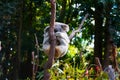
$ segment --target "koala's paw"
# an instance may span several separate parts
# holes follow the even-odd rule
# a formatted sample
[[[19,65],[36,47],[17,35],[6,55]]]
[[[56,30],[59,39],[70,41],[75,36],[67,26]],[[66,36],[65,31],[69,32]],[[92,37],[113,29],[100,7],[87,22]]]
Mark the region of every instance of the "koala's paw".
[[[55,34],[56,36],[60,36],[62,34],[60,32],[56,32]]]

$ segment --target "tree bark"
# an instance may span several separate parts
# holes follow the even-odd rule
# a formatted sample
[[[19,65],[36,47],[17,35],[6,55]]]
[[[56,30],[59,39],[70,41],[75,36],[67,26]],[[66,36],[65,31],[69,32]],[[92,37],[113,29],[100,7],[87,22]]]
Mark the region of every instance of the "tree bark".
[[[20,64],[21,56],[21,38],[22,26],[23,22],[22,21],[23,15],[22,11],[23,13],[22,9],[23,11],[23,0],[20,1],[19,9],[20,13],[19,12],[20,15],[18,21],[19,21],[17,25],[19,27],[18,30],[18,40],[17,38],[18,42],[17,47],[18,45],[17,50],[17,51],[15,59],[15,65],[14,69],[15,67],[14,75],[14,79],[16,80],[20,79],[19,78]]]
[[[52,65],[54,61],[55,49],[56,42],[56,38],[54,34],[54,27],[56,16],[56,4],[55,0],[50,0],[51,2],[51,12],[52,16],[51,14],[50,26],[49,33],[51,43],[50,41],[51,45],[50,43],[50,50],[48,58],[48,60],[45,65],[45,69],[44,76],[43,80],[50,80],[50,73],[48,71],[52,66]]]
[[[106,3],[107,7],[105,8],[106,14],[105,13],[106,20],[105,25],[104,38],[105,43],[103,44],[105,45],[104,48],[105,46],[104,53],[104,61],[103,68],[107,67],[110,63],[109,64],[110,59],[109,61],[110,52],[109,51],[111,47],[110,41],[111,39],[110,29],[111,23],[110,17],[110,13],[112,6],[112,4],[110,3]]]
[[[101,7],[102,6],[98,3],[96,3],[95,7],[95,9],[96,7],[94,16],[95,22],[95,34],[94,32],[95,36],[94,49],[94,56],[99,58],[101,63],[102,63],[102,46],[103,48],[102,44],[102,41],[103,37],[102,39],[103,35],[103,25],[102,27],[103,21],[103,16],[102,18],[103,14],[103,6]]]

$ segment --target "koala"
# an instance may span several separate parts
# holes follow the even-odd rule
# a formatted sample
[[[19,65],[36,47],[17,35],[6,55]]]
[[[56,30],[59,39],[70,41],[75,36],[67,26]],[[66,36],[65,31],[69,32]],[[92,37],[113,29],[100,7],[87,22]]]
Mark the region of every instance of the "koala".
[[[69,30],[69,26],[66,24],[58,22],[56,22],[55,25],[54,31],[56,38],[55,54],[55,58],[63,57],[67,52],[69,45],[69,43],[70,41],[68,36],[67,33]],[[44,34],[43,45],[43,50],[45,54],[49,55],[50,45],[49,32],[49,28],[51,27],[47,26],[44,30]]]

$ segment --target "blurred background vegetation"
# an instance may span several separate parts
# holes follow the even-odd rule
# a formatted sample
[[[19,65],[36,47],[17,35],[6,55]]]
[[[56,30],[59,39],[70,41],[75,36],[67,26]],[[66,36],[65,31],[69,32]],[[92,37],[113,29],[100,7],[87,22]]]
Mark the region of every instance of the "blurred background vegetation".
[[[55,61],[55,63],[50,71],[52,75],[52,80],[67,80],[65,79],[75,80],[79,79],[80,80],[86,80],[89,78],[87,77],[83,77],[83,73],[84,74],[86,69],[89,64],[94,64],[94,58],[97,57],[99,58],[102,65],[103,66],[107,66],[108,61],[106,60],[108,56],[107,56],[109,48],[108,49],[109,43],[107,42],[111,39],[113,40],[115,45],[117,45],[118,56],[117,57],[118,63],[120,63],[120,8],[120,0],[56,0],[56,21],[65,23],[69,25],[70,27],[69,35],[73,30],[77,29],[83,18],[84,18],[85,14],[89,13],[89,17],[85,20],[84,24],[80,32],[76,34],[74,38],[71,41],[69,47],[68,54],[63,57]],[[33,76],[35,76],[35,80],[41,80],[43,76],[43,73],[44,65],[47,59],[47,56],[43,53],[42,48],[43,35],[44,29],[50,22],[50,18],[51,14],[50,11],[51,9],[50,4],[50,0],[0,0],[0,44],[1,42],[0,51],[0,80],[29,80],[33,79]],[[38,66],[37,70],[36,75],[33,75],[33,68],[33,67]],[[103,74],[100,74],[99,79],[97,80],[102,80],[101,77],[102,79]],[[35,59],[33,59],[32,53],[34,53],[35,57]],[[36,61],[39,60],[39,62]],[[38,45],[37,43],[38,40]]]

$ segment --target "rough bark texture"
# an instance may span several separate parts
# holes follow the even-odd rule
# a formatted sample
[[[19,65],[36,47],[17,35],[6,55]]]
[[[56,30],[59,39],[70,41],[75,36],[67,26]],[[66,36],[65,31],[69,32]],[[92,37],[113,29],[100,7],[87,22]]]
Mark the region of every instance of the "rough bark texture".
[[[52,66],[52,65],[54,61],[55,48],[56,42],[56,38],[54,34],[54,27],[56,16],[56,5],[55,0],[51,0],[51,15],[52,13],[51,17],[50,26],[49,32],[50,40],[51,42],[49,43],[51,43],[50,47],[50,51],[49,54],[51,55],[48,56],[48,60],[45,65],[45,69],[44,76],[43,80],[50,80],[50,73],[48,71]]]

